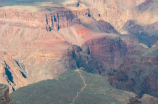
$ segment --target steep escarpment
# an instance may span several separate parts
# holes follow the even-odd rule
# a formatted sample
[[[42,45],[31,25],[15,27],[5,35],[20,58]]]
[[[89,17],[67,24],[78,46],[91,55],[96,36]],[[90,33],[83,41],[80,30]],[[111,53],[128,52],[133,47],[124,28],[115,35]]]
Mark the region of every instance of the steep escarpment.
[[[23,25],[25,26],[14,25],[17,23],[11,22],[5,22],[7,23],[2,23],[0,26],[1,32],[0,45],[1,43],[0,55],[1,59],[0,63],[1,67],[0,76],[0,82],[6,84],[10,87],[10,91],[13,91],[20,87],[25,86],[28,84],[36,82],[42,80],[47,79],[51,79],[56,77],[60,74],[64,72],[66,70],[69,68],[65,68],[64,63],[67,63],[66,58],[61,58],[65,55],[65,57],[70,53],[68,49],[72,45],[64,41],[59,37],[56,36],[55,33],[46,31],[46,29],[38,28],[33,28]],[[34,75],[35,72],[37,76]]]
[[[61,28],[72,26],[74,24],[80,24],[80,20],[77,19],[77,16],[84,16],[89,14],[89,10],[88,9],[76,10],[72,10],[66,9],[62,7],[54,7],[52,12],[46,13],[45,14],[44,10],[40,12],[31,12],[22,10],[12,9],[0,9],[0,16],[1,22],[4,21],[20,21],[19,25],[20,24],[23,23],[23,25],[33,27],[39,27],[44,28],[48,31],[55,30],[59,30]]]
[[[111,85],[117,88],[124,89],[129,91],[133,91],[134,92],[140,97],[144,94],[148,94],[156,97],[158,96],[157,93],[158,90],[156,86],[158,85],[157,77],[158,59],[157,57],[152,57],[148,56],[141,57],[137,55],[130,56],[126,57],[123,63],[118,69],[119,70],[110,70],[109,73],[109,78]]]
[[[124,42],[119,38],[114,38],[101,37],[103,38],[93,39],[88,41],[84,43],[82,47],[75,46],[73,49],[72,59],[75,60],[76,64],[77,67],[79,68],[83,67],[87,72],[100,74],[101,75],[105,75],[106,71],[111,68],[115,69],[119,67],[122,63],[127,54],[127,48]]]
[[[124,59],[125,55],[126,56],[128,49],[127,51],[127,47],[126,45],[121,39],[122,38],[117,38],[112,39],[104,38],[92,40],[85,43],[85,46],[87,46],[88,53],[95,59],[99,61],[99,62],[103,67],[105,69],[115,68],[115,69],[121,64]]]
[[[158,2],[148,0],[144,2],[144,0],[134,1],[136,0],[120,0],[118,1],[114,0],[110,1],[104,0],[82,0],[79,2],[64,2],[65,0],[49,0],[54,2],[45,2],[27,5],[23,5],[19,7],[17,5],[13,6],[11,5],[5,7],[1,7],[0,12],[0,78],[0,82],[9,85],[10,92],[16,90],[20,87],[26,86],[43,80],[54,79],[66,71],[80,68],[90,73],[93,73],[108,77],[111,85],[116,88],[135,92],[140,97],[144,94],[149,94],[157,97],[157,68],[157,43],[158,45],[157,36],[158,38],[157,31],[157,17],[151,10],[155,8],[156,6],[150,9],[150,6]],[[133,97],[134,101],[138,101],[137,97]],[[34,9],[32,10],[28,10],[28,6]],[[34,1],[28,1],[34,3]],[[61,4],[57,4],[61,1]],[[149,23],[149,25],[143,25]],[[139,18],[143,17],[142,20]],[[131,21],[127,20],[131,19]],[[151,19],[151,21],[147,20]]]
[[[0,26],[1,33],[0,34],[1,38],[0,39],[1,49],[0,55],[1,53],[1,61],[4,66],[2,70],[2,78],[1,82],[9,85],[11,92],[23,86],[43,80],[56,78],[57,77],[64,72],[68,70],[72,70],[78,68],[83,67],[89,72],[101,74],[104,74],[104,71],[108,68],[113,68],[117,67],[123,60],[126,55],[127,51],[126,46],[122,40],[118,38],[117,34],[113,34],[116,32],[112,27],[111,31],[105,31],[99,34],[81,25],[74,25],[66,28],[62,28],[58,31],[48,31],[44,28],[38,27],[33,28],[28,26],[22,25],[15,25],[19,22],[3,22]],[[10,73],[6,75],[6,71]],[[109,33],[112,31],[112,34]],[[99,57],[97,58],[98,53]],[[98,51],[95,49],[99,49]],[[119,60],[118,62],[117,57]],[[86,17],[89,18],[91,17]]]
[[[46,20],[47,28],[46,26],[47,31],[50,31],[54,29],[59,30],[61,28],[72,26],[74,24],[80,24],[80,20],[76,18],[78,17],[76,16],[83,16],[87,15],[88,17],[89,11],[88,9],[85,10],[67,11],[62,11],[56,14],[47,14],[46,16]],[[55,23],[56,21],[57,23],[57,24]],[[76,19],[78,20],[75,20]]]

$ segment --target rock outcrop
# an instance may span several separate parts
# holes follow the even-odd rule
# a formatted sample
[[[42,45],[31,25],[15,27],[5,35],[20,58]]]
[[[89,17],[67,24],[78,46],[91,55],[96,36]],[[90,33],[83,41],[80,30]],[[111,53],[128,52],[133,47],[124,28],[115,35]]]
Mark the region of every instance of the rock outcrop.
[[[55,9],[56,10],[48,13],[42,12],[33,12],[33,13],[28,11],[12,9],[0,9],[0,17],[1,21],[0,22],[4,21],[2,20],[7,20],[7,21],[11,20],[12,21],[13,19],[17,21],[21,21],[24,22],[23,26],[38,27],[44,28],[48,31],[55,30],[59,30],[61,28],[72,26],[74,24],[80,24],[80,20],[77,19],[77,16],[84,16],[89,14],[89,9],[77,10],[66,10],[65,8],[59,7],[54,7],[53,10]]]
[[[158,98],[156,98],[152,96],[145,94],[144,94],[142,98],[139,100],[144,104],[144,103],[151,104],[149,103],[157,104],[158,102]]]
[[[158,85],[157,72],[158,64],[157,66],[158,58],[154,57],[141,57],[137,55],[134,56],[132,56],[126,57],[126,58],[123,63],[118,69],[117,71],[115,70],[110,71],[111,76],[110,74],[109,78],[111,85],[117,88],[124,89],[135,92],[138,96],[139,97],[140,97],[144,94],[149,94],[153,96],[158,97],[157,91],[158,91],[157,87],[156,86]]]
[[[118,34],[118,33],[113,26],[109,23],[102,20],[99,20],[98,23],[98,25],[101,31],[104,32],[109,33],[113,33]]]
[[[14,104],[16,103],[9,98],[9,87],[7,86],[8,85],[0,84],[0,104]]]
[[[153,24],[144,26],[144,27],[134,22],[137,22],[135,21],[130,20],[128,21],[127,21],[123,28],[124,31],[128,31],[129,34],[131,34],[136,37],[139,43],[143,43],[145,45],[150,48],[156,43],[158,39],[158,35],[155,29],[157,27],[155,26],[156,24],[157,23]]]
[[[98,63],[102,69],[105,69],[99,72],[103,74],[104,74],[104,73],[107,69],[114,68],[114,69],[118,68],[121,63],[122,63],[124,59],[127,54],[127,47],[125,43],[119,38],[115,38],[109,39],[111,38],[107,38],[103,37],[105,38],[95,39],[88,41],[82,46],[84,50],[83,51],[87,52],[92,58],[93,59],[97,61],[98,61]],[[96,67],[95,69],[99,71],[98,67],[97,69]]]

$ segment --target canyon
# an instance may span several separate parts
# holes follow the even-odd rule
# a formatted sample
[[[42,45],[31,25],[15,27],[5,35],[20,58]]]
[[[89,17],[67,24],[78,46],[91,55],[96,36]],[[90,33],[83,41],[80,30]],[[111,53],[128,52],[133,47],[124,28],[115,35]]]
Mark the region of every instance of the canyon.
[[[158,83],[157,68],[158,70],[158,24],[157,5],[158,1],[156,0],[114,0],[110,1],[106,0],[61,0],[57,1],[53,0],[48,0],[48,2],[44,2],[41,0],[28,1],[14,0],[15,1],[8,0],[0,4],[0,78],[0,82],[9,86],[10,93],[15,91],[22,87],[24,87],[45,80],[57,79],[62,74],[71,70],[81,69],[89,73],[98,74],[104,77],[107,77],[109,82],[112,87],[123,90],[134,92],[142,102],[148,101],[149,103],[153,98],[156,104],[157,103],[158,91],[157,87]]]
[[[135,20],[140,24],[145,25],[154,23],[158,21],[158,18],[156,14],[158,10],[157,7],[157,0],[122,0],[114,0],[110,1],[106,0],[80,0],[88,5],[90,5],[90,8],[92,8],[92,12],[95,19],[96,18],[98,20],[104,20],[108,22],[114,26],[115,26],[116,29],[121,31],[121,29],[128,20]],[[100,16],[97,15],[100,14]],[[94,8],[96,9],[93,9]]]

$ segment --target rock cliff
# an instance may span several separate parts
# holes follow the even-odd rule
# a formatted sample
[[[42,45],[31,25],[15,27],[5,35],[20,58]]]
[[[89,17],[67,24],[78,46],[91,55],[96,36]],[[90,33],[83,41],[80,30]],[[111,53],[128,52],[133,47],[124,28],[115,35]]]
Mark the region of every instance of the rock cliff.
[[[70,2],[62,2],[65,0],[49,0],[56,3],[56,4],[48,2],[48,3],[43,2],[41,3],[33,4],[33,7],[29,3],[29,7],[35,8],[34,6],[39,7],[37,11],[30,10],[23,4],[18,10],[17,6],[1,7],[0,10],[0,74],[0,83],[8,84],[10,91],[16,90],[20,87],[24,86],[44,80],[57,78],[61,74],[68,70],[74,70],[83,67],[85,71],[98,74],[109,77],[109,81],[112,86],[122,89],[135,92],[140,97],[146,93],[157,97],[157,67],[157,46],[158,42],[157,40],[158,34],[157,36],[158,25],[154,22],[157,21],[157,16],[152,11],[152,10],[156,11],[154,3],[157,3],[156,0],[138,0],[140,1],[132,0],[120,0],[118,1],[114,0],[110,1],[106,0],[83,0],[74,3]],[[38,0],[30,1],[29,2],[39,1]],[[59,1],[63,3],[58,4]],[[128,21],[129,19],[133,20]],[[147,20],[151,19],[151,21]]]
[[[74,24],[80,24],[80,20],[76,18],[78,17],[76,16],[85,16],[89,14],[89,9],[85,9],[79,10],[81,9],[75,10],[71,10],[60,7],[53,7],[53,11],[51,11],[47,13],[44,12],[44,10],[40,12],[30,12],[25,10],[9,9],[0,9],[0,22],[3,22],[4,20],[8,21],[12,21],[12,20],[16,21],[20,21],[22,22],[24,26],[37,27],[45,28],[48,31],[55,30],[59,30],[61,28],[72,26]],[[19,24],[20,26],[20,23]]]
[[[118,69],[118,71],[114,70],[113,71],[111,70],[110,72],[111,74],[109,78],[111,85],[117,88],[124,89],[129,90],[127,91],[131,91],[135,92],[140,98],[143,94],[149,94],[156,97],[158,96],[157,93],[158,90],[156,86],[157,86],[158,82],[157,81],[157,67],[158,69],[157,63],[158,59],[155,57],[141,57],[138,55],[134,55],[136,56],[130,56],[126,57],[123,63]]]
[[[72,2],[63,2],[57,1],[57,6],[52,3],[48,2],[37,3],[33,6],[28,6],[24,5],[22,9],[17,6],[2,6],[0,9],[0,23],[1,37],[0,39],[1,49],[0,55],[1,59],[0,63],[1,67],[0,76],[1,80],[0,81],[1,83],[8,84],[11,92],[14,91],[20,87],[46,79],[51,79],[55,78],[59,75],[67,70],[71,69],[75,69],[76,67],[71,60],[72,52],[72,48],[73,44],[69,43],[63,36],[63,33],[56,30],[68,27],[70,27],[76,24],[80,24],[80,19],[78,19],[78,16],[88,17],[89,13],[89,9],[85,7],[86,8],[81,8],[77,6],[79,6],[78,1]],[[27,7],[34,9],[35,8],[40,8],[36,11],[30,11]],[[75,34],[73,32],[72,36]],[[72,41],[71,39],[68,40]],[[36,77],[35,75],[36,72]]]

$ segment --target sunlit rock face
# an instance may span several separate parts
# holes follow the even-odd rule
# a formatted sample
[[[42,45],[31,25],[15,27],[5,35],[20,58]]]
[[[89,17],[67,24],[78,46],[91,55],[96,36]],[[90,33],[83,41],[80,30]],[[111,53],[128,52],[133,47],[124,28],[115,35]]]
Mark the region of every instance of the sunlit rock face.
[[[22,86],[42,80],[47,79],[51,79],[56,77],[65,71],[69,69],[65,67],[64,63],[68,63],[65,57],[68,55],[71,55],[71,44],[63,40],[55,35],[55,32],[51,33],[44,29],[38,28],[25,27],[15,26],[10,26],[9,24],[1,25],[1,27],[5,27],[5,29],[1,28],[4,30],[1,35],[1,46],[2,44],[1,53],[1,78],[0,82],[2,83],[9,84],[11,91],[16,89]],[[8,36],[4,35],[8,33]],[[5,25],[8,27],[6,29]]]
[[[86,67],[85,69],[90,72],[98,73],[102,73],[105,69],[101,68],[99,62],[103,61],[102,66],[104,62],[108,65],[104,65],[104,68],[114,67],[114,68],[119,66],[123,60],[123,59],[127,52],[126,45],[118,38],[117,40],[117,35],[112,36],[111,38],[110,34],[105,33],[99,34],[93,32],[87,28],[81,25],[75,25],[68,28],[62,28],[58,31],[48,31],[42,28],[32,28],[27,26],[25,27],[11,25],[8,23],[4,23],[6,24],[1,24],[1,29],[3,29],[1,36],[0,42],[2,47],[1,50],[1,79],[1,83],[9,84],[11,91],[23,86],[43,80],[48,79],[52,79],[57,77],[61,74],[67,70],[74,69],[81,67]],[[107,51],[109,53],[104,55],[106,56],[101,58],[101,57],[96,60],[97,54],[103,55],[101,54]],[[117,58],[114,58],[114,56],[118,57],[121,60],[118,64]],[[99,48],[105,49],[103,50],[95,50]],[[106,58],[109,58],[109,61],[106,61]],[[93,62],[94,66],[89,62]],[[104,44],[110,44],[106,46]],[[120,50],[119,47],[123,47]],[[89,52],[85,52],[88,50],[89,48]],[[100,71],[97,70],[99,67]],[[102,41],[103,43],[98,42]],[[117,30],[113,30],[114,32]],[[4,34],[8,34],[7,36]],[[107,36],[108,38],[104,38]],[[78,46],[78,48],[75,47]],[[83,52],[82,50],[83,47]]]
[[[78,67],[76,63],[76,59],[73,59],[74,51],[74,45],[82,46],[87,40],[92,39],[98,38],[105,37],[104,34],[97,35],[93,34],[91,38],[88,32],[92,33],[92,31],[81,25],[75,25],[80,23],[78,19],[76,19],[78,15],[83,17],[88,18],[88,10],[80,10],[76,11],[76,10],[70,12],[68,11],[57,11],[57,16],[48,15],[43,13],[32,13],[32,12],[14,9],[1,9],[1,19],[0,28],[1,32],[0,34],[1,38],[0,39],[1,49],[0,55],[1,53],[1,69],[0,73],[1,77],[0,83],[4,83],[9,85],[11,91],[13,91],[20,87],[43,80],[48,79],[52,79],[57,77],[61,74],[67,70],[73,69],[77,69]],[[54,29],[55,24],[57,24],[59,28]],[[63,25],[68,23],[72,25]],[[72,19],[70,22],[68,17]],[[115,32],[114,27],[113,30],[110,30]],[[71,14],[71,12],[74,13],[75,14]],[[66,26],[68,28],[63,28]],[[12,18],[9,17],[12,16]],[[91,67],[93,66],[88,66]]]
[[[120,54],[119,57],[123,60],[122,56],[124,57],[127,52],[122,54],[117,44],[124,44],[121,41],[116,39],[118,33],[115,29],[111,24],[104,21],[97,21],[93,18],[91,16],[89,8],[83,4],[77,1],[66,2],[58,1],[56,4],[48,2],[43,2],[39,3],[31,2],[32,3],[36,3],[32,6],[24,5],[22,9],[20,5],[2,6],[0,9],[0,31],[1,59],[1,78],[0,82],[4,83],[9,85],[10,91],[14,91],[20,87],[43,80],[49,79],[53,79],[57,77],[64,72],[68,70],[72,70],[76,69],[80,67],[86,67],[85,69],[90,72],[99,73],[104,73],[105,69],[103,69],[99,63],[99,60],[105,60],[106,56],[101,59],[96,60],[93,58],[97,57],[98,51],[91,55],[89,53],[85,53],[85,50],[90,49],[91,53],[94,51],[89,45],[91,45],[91,40],[96,40],[95,44],[99,45],[98,41],[103,40],[103,44],[110,43],[107,47],[112,46],[113,48],[107,57],[109,57],[110,62],[106,61],[107,67],[117,67],[122,61],[118,64],[116,59],[113,58],[114,54]],[[95,27],[89,28],[88,22],[90,23],[94,21]],[[96,31],[102,31],[102,33],[97,33],[91,29],[96,29]],[[116,46],[118,52],[114,52]],[[91,62],[95,65],[86,64]],[[33,8],[29,11],[28,7]],[[99,48],[102,46],[93,46]],[[117,43],[118,40],[122,43]],[[49,8],[45,8],[46,5]],[[88,42],[88,46],[85,46]],[[107,36],[110,38],[105,38]],[[99,71],[96,69],[100,69]]]
[[[43,80],[56,78],[59,75],[69,69],[75,69],[77,68],[71,59],[73,48],[73,43],[72,45],[71,40],[77,44],[82,44],[81,42],[77,42],[70,39],[76,39],[76,32],[75,28],[71,29],[61,30],[64,28],[72,26],[76,24],[80,24],[80,20],[77,17],[78,15],[88,17],[89,11],[87,8],[77,8],[77,1],[71,2],[59,2],[55,5],[51,3],[36,3],[35,6],[29,6],[33,11],[28,10],[28,6],[24,5],[22,9],[19,5],[15,5],[8,6],[10,2],[9,0],[7,6],[3,6],[0,9],[0,31],[1,29],[0,38],[0,45],[1,43],[0,55],[1,59],[0,64],[0,76],[1,80],[0,81],[2,83],[8,84],[11,92],[15,90],[20,87]],[[64,31],[72,31],[71,36],[65,39],[66,33],[65,35]],[[50,11],[46,10],[49,9],[43,7],[48,6]],[[69,6],[72,9],[68,9]]]
[[[74,19],[78,19],[77,18],[78,15],[83,16],[89,13],[89,11],[88,9],[78,10],[72,10],[74,11],[64,9],[64,8],[59,7],[55,7],[53,8],[57,11],[53,11],[49,13],[45,13],[43,10],[43,14],[41,10],[41,12],[30,13],[29,11],[25,11],[23,10],[19,11],[14,9],[9,9],[3,8],[5,9],[0,9],[0,18],[2,19],[6,19],[10,20],[14,19],[14,20],[23,22],[23,24],[21,23],[17,23],[16,25],[36,27],[40,27],[46,29],[48,31],[55,30],[59,30],[60,28],[67,27],[71,26],[76,23],[80,24],[80,21],[78,20],[75,21],[75,23],[73,21]]]

